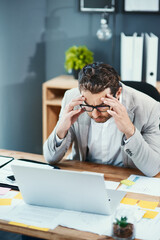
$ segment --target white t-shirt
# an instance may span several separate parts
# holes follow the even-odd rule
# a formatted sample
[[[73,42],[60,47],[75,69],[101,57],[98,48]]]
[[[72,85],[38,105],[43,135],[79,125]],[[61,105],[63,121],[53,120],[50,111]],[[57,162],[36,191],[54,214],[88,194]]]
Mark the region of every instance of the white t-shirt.
[[[88,151],[87,160],[91,162],[101,163],[105,164],[109,164],[117,166],[123,166],[122,156],[121,149],[121,144],[123,133],[119,131],[119,130],[116,125],[113,117],[112,117],[104,123],[96,123],[92,118],[91,120],[91,124],[89,129],[88,144]]]

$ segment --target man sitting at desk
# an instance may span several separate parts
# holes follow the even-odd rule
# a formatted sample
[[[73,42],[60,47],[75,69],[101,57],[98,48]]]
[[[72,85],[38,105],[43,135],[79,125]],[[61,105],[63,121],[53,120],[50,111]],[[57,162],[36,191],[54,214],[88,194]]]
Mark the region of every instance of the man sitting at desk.
[[[68,159],[74,160],[87,161],[124,167],[131,167],[140,169],[146,176],[155,176],[160,170],[160,103],[147,95],[125,85],[120,82],[120,78],[114,68],[106,64],[100,63],[93,63],[85,66],[80,72],[78,81],[80,87],[66,91],[62,102],[62,106],[59,120],[55,128],[47,140],[44,144],[44,158],[51,164],[56,163],[62,159],[72,143],[72,152]]]

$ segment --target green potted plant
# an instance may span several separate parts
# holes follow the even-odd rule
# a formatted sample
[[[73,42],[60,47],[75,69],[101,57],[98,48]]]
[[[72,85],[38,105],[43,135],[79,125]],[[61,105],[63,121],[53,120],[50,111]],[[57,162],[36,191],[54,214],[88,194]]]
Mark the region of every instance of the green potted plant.
[[[68,72],[73,74],[76,79],[78,78],[78,73],[86,64],[93,63],[94,59],[93,58],[93,52],[88,49],[85,45],[83,46],[75,46],[75,45],[71,47],[65,52],[65,68],[67,71]]]
[[[127,217],[125,216],[123,217],[121,217],[120,220],[116,218],[116,220],[113,224],[113,228],[112,233],[113,238],[117,240],[130,240],[134,239],[135,235],[134,237],[135,233],[134,224],[127,221]]]

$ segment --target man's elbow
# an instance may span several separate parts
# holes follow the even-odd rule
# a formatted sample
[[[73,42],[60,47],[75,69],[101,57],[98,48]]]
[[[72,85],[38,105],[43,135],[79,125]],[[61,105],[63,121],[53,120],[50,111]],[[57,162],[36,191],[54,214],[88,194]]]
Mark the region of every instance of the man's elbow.
[[[48,143],[46,140],[43,146],[43,154],[45,161],[49,163],[50,165],[52,163],[53,159],[53,157],[50,152],[48,147]]]
[[[148,171],[143,171],[144,175],[148,177],[155,177],[159,174],[160,170],[160,168],[158,167],[156,168],[151,170],[151,169]]]

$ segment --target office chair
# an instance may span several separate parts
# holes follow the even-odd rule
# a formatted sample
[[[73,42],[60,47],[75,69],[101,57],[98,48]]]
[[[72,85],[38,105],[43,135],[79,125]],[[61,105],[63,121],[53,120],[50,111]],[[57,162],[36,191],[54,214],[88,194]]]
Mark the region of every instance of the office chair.
[[[140,91],[148,95],[153,98],[157,101],[160,102],[160,94],[156,88],[150,84],[146,83],[146,82],[130,81],[120,81],[123,83],[128,86]]]

